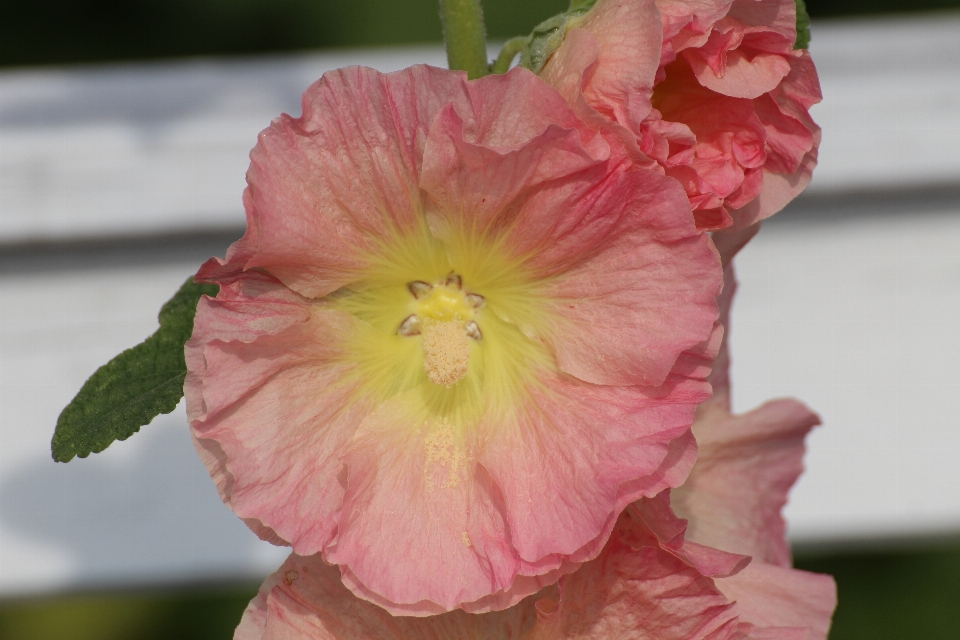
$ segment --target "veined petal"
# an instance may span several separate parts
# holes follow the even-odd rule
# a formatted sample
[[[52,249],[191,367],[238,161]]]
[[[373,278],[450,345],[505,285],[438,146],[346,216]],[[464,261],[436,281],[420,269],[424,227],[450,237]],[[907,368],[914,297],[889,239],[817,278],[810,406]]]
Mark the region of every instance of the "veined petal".
[[[717,589],[711,580],[675,556],[653,545],[635,548],[621,541],[615,533],[600,557],[560,581],[560,601],[549,610],[547,603],[539,604],[543,613],[532,637],[537,639],[606,640],[610,638],[629,640],[734,640],[741,637],[738,630],[739,622],[731,604]]]
[[[527,636],[536,619],[536,612],[532,602],[493,614],[469,614],[457,611],[426,618],[396,617],[376,605],[356,597],[342,585],[337,567],[328,565],[317,556],[305,557],[291,555],[281,568],[267,580],[258,595],[247,609],[234,637],[238,640],[403,640],[516,640]]]
[[[821,131],[809,116],[808,109],[822,99],[817,73],[808,51],[803,51],[799,56],[790,58],[791,71],[777,90],[754,101],[757,106],[757,112],[767,131],[766,145],[768,161],[764,166],[763,187],[758,197],[736,211],[737,228],[744,228],[778,212],[805,189],[810,182],[817,163]]]
[[[445,103],[466,99],[464,76],[420,65],[388,76],[367,68],[353,67],[327,73],[304,94],[302,118],[283,115],[261,134],[252,155],[248,177],[248,233],[254,236],[256,248],[243,267],[264,267],[293,289],[309,297],[320,297],[352,281],[368,264],[369,252],[384,238],[416,228],[420,220],[419,175],[421,158],[429,126]]]
[[[683,54],[690,63],[699,81],[706,87],[728,96],[743,98],[755,98],[775,89],[790,69],[787,57],[793,55],[792,49],[796,36],[796,16],[794,0],[734,0],[727,15],[716,23],[707,41],[700,47],[687,49]]]
[[[295,547],[312,554],[325,546],[337,529],[331,517],[342,501],[343,489],[338,479],[342,466],[338,455],[370,407],[356,398],[353,386],[342,383],[350,367],[339,361],[339,348],[354,321],[346,314],[317,307],[280,284],[259,276],[242,281],[247,285],[242,292],[238,283],[222,288],[223,299],[202,301],[196,316],[194,334],[186,346],[190,370],[185,387],[193,433],[204,460],[218,484],[223,498],[241,518],[252,520],[262,536],[272,532]]]
[[[528,390],[528,398],[515,416],[491,420],[481,425],[488,443],[477,459],[501,489],[512,543],[523,560],[532,564],[560,553],[582,562],[581,549],[590,548],[596,538],[604,539],[623,506],[640,495],[621,495],[620,488],[629,481],[658,474],[670,451],[671,443],[685,433],[693,402],[708,396],[706,385],[692,381],[670,382],[655,390],[633,387],[590,386],[544,370]],[[643,488],[652,496],[666,487],[662,484]],[[548,510],[537,505],[551,504]]]
[[[343,457],[349,471],[347,492],[344,498],[338,538],[328,551],[326,559],[342,566],[344,583],[358,594],[399,615],[433,615],[508,589],[520,563],[510,543],[498,488],[475,462],[476,445],[461,432],[460,425],[418,412],[416,399],[399,398],[382,405],[366,419]]]
[[[532,244],[530,234],[541,229],[523,229],[523,213],[534,212],[542,226],[562,211],[557,210],[565,202],[564,193],[589,189],[606,173],[605,167],[587,154],[575,129],[565,129],[552,125],[517,150],[500,151],[468,142],[465,138],[465,123],[452,107],[448,105],[439,116],[428,141],[422,185],[432,202],[428,217],[433,234],[449,244],[459,236],[495,239],[508,233],[514,253],[534,253],[540,245],[549,243],[549,237]],[[544,196],[531,204],[531,197],[542,191],[561,192],[549,201]]]
[[[831,618],[837,604],[836,585],[832,576],[761,563],[753,563],[736,575],[717,580],[717,588],[728,598],[736,603],[736,610],[740,617],[759,628],[749,636],[758,640],[788,637],[786,631],[795,630],[798,638],[813,640],[826,640],[830,626]]]
[[[790,567],[791,558],[781,511],[787,500],[787,493],[801,473],[805,437],[820,419],[802,404],[792,400],[771,401],[746,415],[724,418],[722,414],[706,414],[694,426],[700,450],[698,462],[686,483],[673,493],[676,511],[690,520],[689,538],[706,545],[752,556],[764,562]]]
[[[642,170],[625,173],[592,201],[570,209],[569,218],[579,213],[579,221],[568,223],[556,246],[564,247],[566,260],[580,259],[548,281],[543,290],[551,314],[544,317],[543,325],[532,328],[554,349],[562,370],[592,383],[658,385],[667,377],[681,353],[709,337],[717,316],[716,296],[720,286],[717,256],[707,238],[695,230],[692,217],[681,213],[687,209],[686,198],[676,182],[652,172]]]
[[[650,100],[658,66],[658,57],[662,44],[659,12],[653,0],[640,0],[629,2],[614,0],[599,0],[592,10],[576,23],[574,28],[588,31],[600,45],[596,58],[583,81],[582,90],[586,102],[599,113],[635,132],[650,112]],[[551,73],[549,60],[543,72],[547,79]]]

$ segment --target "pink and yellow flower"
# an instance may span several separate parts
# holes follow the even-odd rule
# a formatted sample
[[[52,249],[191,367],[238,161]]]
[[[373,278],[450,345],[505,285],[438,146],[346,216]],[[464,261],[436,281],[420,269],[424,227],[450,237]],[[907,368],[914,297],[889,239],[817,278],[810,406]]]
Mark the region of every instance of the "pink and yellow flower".
[[[676,180],[635,164],[615,136],[585,124],[554,89],[524,69],[467,83],[462,74],[422,66],[387,75],[356,67],[329,73],[304,93],[302,117],[281,116],[262,133],[252,154],[246,192],[247,232],[226,254],[203,265],[197,279],[221,285],[217,298],[201,300],[187,351],[186,399],[195,443],[225,502],[262,538],[340,566],[310,574],[326,580],[337,574],[352,592],[395,613],[425,615],[457,609],[479,611],[506,608],[599,554],[625,505],[682,483],[696,452],[690,429],[696,405],[710,395],[706,377],[719,346],[716,297],[722,274],[715,248],[696,227],[686,195]]]
[[[808,185],[817,157],[821,131],[809,116],[810,107],[821,100],[818,78],[808,51],[792,50],[796,37],[795,0],[599,0],[590,12],[568,23],[565,41],[546,63],[541,75],[564,94],[585,120],[618,125],[663,172],[683,183],[701,229],[744,228],[779,211]]]

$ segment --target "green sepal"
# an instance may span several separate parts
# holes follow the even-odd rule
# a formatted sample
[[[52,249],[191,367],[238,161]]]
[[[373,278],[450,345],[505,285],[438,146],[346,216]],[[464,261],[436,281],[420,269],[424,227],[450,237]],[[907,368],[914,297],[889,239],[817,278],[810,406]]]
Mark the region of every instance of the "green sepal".
[[[580,17],[595,5],[596,0],[571,0],[570,8],[565,12],[547,19],[535,27],[529,37],[528,44],[521,50],[519,65],[537,73],[541,71],[546,62],[562,43],[567,30],[571,25],[571,21],[579,21]]]
[[[597,0],[571,0],[569,10],[567,11],[586,11],[592,8],[596,4]]]
[[[159,414],[173,411],[183,396],[183,385],[186,374],[184,345],[192,333],[197,304],[202,295],[217,295],[218,285],[196,284],[191,276],[161,309],[159,315],[160,328],[142,343],[121,353],[96,371],[86,382],[76,396],[59,416],[51,445],[53,460],[67,462],[76,456],[83,457],[102,451],[115,441],[127,439]]]
[[[808,49],[811,38],[810,23],[810,18],[806,8],[804,0],[795,0],[796,10],[796,24],[797,38],[794,47],[795,50],[804,49]]]

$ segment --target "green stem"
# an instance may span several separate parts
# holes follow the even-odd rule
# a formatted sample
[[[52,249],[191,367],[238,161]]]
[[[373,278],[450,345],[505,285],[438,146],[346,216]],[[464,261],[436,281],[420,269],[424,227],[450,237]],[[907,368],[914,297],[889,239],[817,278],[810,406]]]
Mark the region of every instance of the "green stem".
[[[505,43],[492,67],[492,73],[497,74],[502,74],[508,71],[513,60],[523,49],[528,44],[530,36],[518,36],[509,40]]]
[[[489,74],[486,46],[484,22],[480,0],[440,0],[440,10],[447,52],[449,69],[466,71],[470,80]]]

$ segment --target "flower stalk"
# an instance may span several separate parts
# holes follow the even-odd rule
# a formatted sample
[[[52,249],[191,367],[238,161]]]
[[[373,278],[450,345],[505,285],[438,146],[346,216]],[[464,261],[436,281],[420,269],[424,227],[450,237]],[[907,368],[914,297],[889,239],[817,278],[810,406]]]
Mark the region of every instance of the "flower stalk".
[[[511,39],[506,42],[500,52],[491,69],[493,74],[502,74],[508,71],[513,60],[530,42],[530,36],[519,36]]]
[[[484,21],[480,0],[440,0],[440,10],[448,61],[448,65],[451,70],[462,70],[467,72],[469,79],[475,79],[490,73],[487,57]]]

